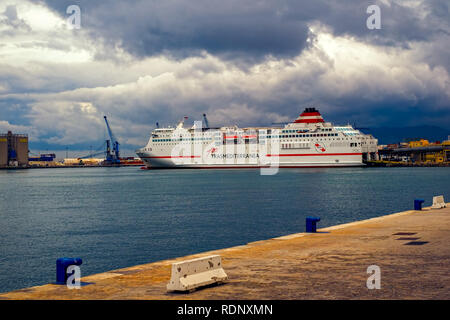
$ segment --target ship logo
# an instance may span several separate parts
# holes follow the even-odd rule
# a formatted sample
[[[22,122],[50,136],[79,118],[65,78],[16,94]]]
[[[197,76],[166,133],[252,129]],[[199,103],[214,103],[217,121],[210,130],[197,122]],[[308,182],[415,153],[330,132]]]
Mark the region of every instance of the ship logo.
[[[217,150],[217,148],[213,148],[215,147],[212,148],[207,151],[207,152],[212,154],[216,152]]]
[[[322,153],[326,151],[326,149],[323,144],[321,144],[317,142],[315,144],[315,148],[317,152]]]

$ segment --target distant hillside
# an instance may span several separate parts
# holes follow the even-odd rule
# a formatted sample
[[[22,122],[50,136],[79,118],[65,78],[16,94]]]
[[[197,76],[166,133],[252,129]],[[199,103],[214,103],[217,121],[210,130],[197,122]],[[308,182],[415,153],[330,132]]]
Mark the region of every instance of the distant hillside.
[[[379,144],[386,144],[411,141],[409,140],[426,139],[430,141],[430,142],[447,140],[448,136],[450,133],[450,129],[444,129],[439,127],[433,126],[414,126],[412,127],[384,127],[374,128],[360,129],[365,133],[370,133],[379,140]]]

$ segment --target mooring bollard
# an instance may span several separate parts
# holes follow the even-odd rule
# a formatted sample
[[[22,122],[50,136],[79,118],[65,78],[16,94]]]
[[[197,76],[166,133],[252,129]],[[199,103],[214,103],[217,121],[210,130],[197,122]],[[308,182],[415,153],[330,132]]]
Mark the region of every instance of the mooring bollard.
[[[424,200],[422,199],[415,199],[414,202],[414,210],[422,210],[422,205],[424,202]]]
[[[56,261],[56,283],[59,284],[66,284],[68,277],[67,272],[67,268],[72,265],[74,265],[78,266],[82,264],[82,259],[80,258],[58,258]]]
[[[316,227],[316,223],[321,220],[320,219],[319,217],[307,217],[306,220],[306,232],[308,232],[315,233],[317,228]]]

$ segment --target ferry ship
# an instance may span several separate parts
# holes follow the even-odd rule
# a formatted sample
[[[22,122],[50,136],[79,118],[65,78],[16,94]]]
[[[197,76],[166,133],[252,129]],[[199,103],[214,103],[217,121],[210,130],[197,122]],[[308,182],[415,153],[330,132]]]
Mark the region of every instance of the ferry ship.
[[[195,121],[193,127],[185,128],[184,124],[187,117],[180,121],[176,127],[157,128],[153,130],[147,145],[136,152],[148,169],[167,168],[260,168],[269,167],[284,168],[307,167],[330,167],[363,166],[365,160],[378,160],[377,141],[372,135],[365,134],[350,125],[342,126],[335,126],[331,123],[325,122],[319,111],[314,108],[306,108],[296,120],[281,127],[256,127],[240,128],[236,126],[228,127],[210,128],[204,114],[204,121]]]

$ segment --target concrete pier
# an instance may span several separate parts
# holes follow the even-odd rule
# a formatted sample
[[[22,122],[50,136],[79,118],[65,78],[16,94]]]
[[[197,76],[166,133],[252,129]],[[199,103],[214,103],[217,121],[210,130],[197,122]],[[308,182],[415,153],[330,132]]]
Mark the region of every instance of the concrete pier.
[[[356,299],[450,299],[450,204],[447,208],[439,209],[425,208],[421,211],[407,211],[367,220],[321,229],[312,234],[301,233],[250,243],[245,245],[111,271],[81,278],[82,282],[92,283],[77,289],[69,289],[65,286],[50,284],[1,294],[0,299],[164,299],[195,299],[200,300],[223,299]],[[224,269],[230,279],[223,285],[207,287],[188,294],[166,293],[166,285],[170,278],[172,262],[195,258],[213,254],[221,255]],[[366,269],[372,265],[379,266],[381,273],[381,288],[368,290],[366,282],[369,276]]]

